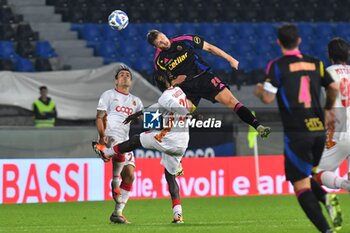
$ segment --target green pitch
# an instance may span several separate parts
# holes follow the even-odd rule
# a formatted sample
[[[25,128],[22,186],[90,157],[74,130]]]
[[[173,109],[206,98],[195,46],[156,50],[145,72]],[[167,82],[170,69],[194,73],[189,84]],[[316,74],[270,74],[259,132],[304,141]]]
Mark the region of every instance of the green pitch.
[[[148,233],[160,232],[173,233],[183,233],[187,232],[196,233],[211,232],[220,233],[224,232],[251,233],[274,233],[317,232],[306,218],[298,205],[294,196],[260,196],[256,197],[197,198],[182,199],[185,223],[176,225],[170,223],[172,219],[171,203],[170,199],[146,200],[130,200],[123,214],[133,223],[126,225],[109,224],[109,217],[115,205],[112,201],[104,202],[91,202],[69,203],[0,205],[0,232],[8,233],[13,232],[48,232],[52,233],[61,232],[73,233],[78,232],[85,233],[120,232],[131,233],[135,232]],[[350,232],[350,198],[348,194],[339,195],[344,219],[344,226],[340,232]]]

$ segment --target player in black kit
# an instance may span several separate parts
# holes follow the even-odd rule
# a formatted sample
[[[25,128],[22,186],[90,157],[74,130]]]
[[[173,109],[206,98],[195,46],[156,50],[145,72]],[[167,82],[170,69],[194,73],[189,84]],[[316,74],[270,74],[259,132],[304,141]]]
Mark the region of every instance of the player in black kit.
[[[238,61],[224,51],[213,45],[203,40],[200,36],[194,35],[184,35],[175,37],[170,39],[160,31],[156,30],[151,30],[147,35],[148,42],[157,49],[154,60],[155,78],[157,83],[162,83],[164,79],[180,87],[196,107],[202,97],[213,102],[218,102],[223,104],[237,113],[241,120],[254,127],[262,138],[266,138],[270,132],[270,128],[260,124],[248,108],[247,108],[236,99],[228,88],[227,84],[224,83],[210,71],[210,67],[194,49],[202,49],[213,54],[221,57],[227,60],[233,69],[238,69]]]
[[[302,54],[299,50],[299,46],[301,39],[298,34],[297,26],[290,24],[282,25],[278,30],[278,42],[283,54],[283,56],[271,61],[268,65],[266,72],[266,79],[264,85],[258,83],[255,94],[265,103],[271,103],[277,94],[277,101],[284,129],[284,144],[285,168],[286,178],[293,184],[295,193],[299,203],[307,216],[320,232],[333,232],[322,213],[322,209],[318,202],[323,202],[327,207],[333,222],[334,228],[338,229],[341,227],[342,219],[337,198],[335,194],[328,194],[320,187],[316,181],[310,178],[312,168],[319,163],[325,143],[325,128],[334,121],[334,113],[332,109],[337,92],[337,88],[333,80],[325,70],[322,62],[318,59]],[[326,89],[326,102],[325,106],[326,118],[326,124],[324,124],[324,113],[319,100],[322,86]]]

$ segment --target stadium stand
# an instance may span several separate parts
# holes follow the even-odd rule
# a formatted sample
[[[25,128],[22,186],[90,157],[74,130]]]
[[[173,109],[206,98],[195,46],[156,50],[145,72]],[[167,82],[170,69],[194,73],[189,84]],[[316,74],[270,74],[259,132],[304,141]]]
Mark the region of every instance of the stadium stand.
[[[2,6],[0,10],[0,39],[5,42],[12,41],[14,50],[6,50],[0,53],[1,58],[6,59],[10,58],[15,65],[19,57],[29,59],[33,64],[37,64],[36,57],[48,59],[53,70],[94,68],[114,62],[123,62],[141,72],[151,82],[152,63],[154,52],[153,48],[147,44],[144,38],[149,29],[158,28],[170,37],[178,34],[193,33],[201,35],[208,41],[217,45],[240,60],[240,70],[238,78],[237,72],[233,72],[224,60],[203,54],[215,71],[229,79],[239,79],[245,77],[249,80],[242,83],[250,83],[260,71],[260,76],[269,60],[279,55],[280,51],[275,43],[275,32],[278,22],[292,21],[297,22],[303,41],[301,48],[303,52],[318,56],[327,63],[327,57],[325,47],[328,40],[335,36],[341,36],[350,41],[349,21],[350,17],[345,11],[350,3],[344,0],[331,0],[326,2],[294,0],[282,3],[278,0],[268,0],[263,2],[256,0],[249,1],[237,0],[215,0],[204,3],[199,0],[188,1],[182,0],[176,0],[168,2],[161,0],[152,0],[148,1],[140,0],[129,1],[125,0],[98,0],[94,1],[80,0],[73,1],[63,0],[1,0]],[[106,22],[107,16],[116,7],[127,12],[130,19],[130,25],[124,30],[116,32],[110,29]],[[33,45],[35,49],[33,54]]]

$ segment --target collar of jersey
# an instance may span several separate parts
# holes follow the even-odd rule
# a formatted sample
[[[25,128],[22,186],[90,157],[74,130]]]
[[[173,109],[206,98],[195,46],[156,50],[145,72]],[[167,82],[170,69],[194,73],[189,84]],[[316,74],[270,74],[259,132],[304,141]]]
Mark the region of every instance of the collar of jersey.
[[[115,91],[126,96],[130,95],[119,91],[115,88]]]
[[[285,56],[301,56],[301,53],[299,49],[295,49],[295,50],[288,51],[283,54]]]

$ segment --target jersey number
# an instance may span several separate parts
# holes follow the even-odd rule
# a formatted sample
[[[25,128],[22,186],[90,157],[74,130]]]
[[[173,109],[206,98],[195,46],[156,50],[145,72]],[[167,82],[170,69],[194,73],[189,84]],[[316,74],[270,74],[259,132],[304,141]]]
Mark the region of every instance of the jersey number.
[[[299,102],[300,103],[304,103],[304,107],[306,108],[310,108],[311,106],[311,102],[310,85],[310,77],[308,76],[302,76],[300,81],[299,94],[298,98]]]
[[[340,83],[340,88],[339,86],[341,98],[341,102],[344,107],[349,107],[350,105],[350,84],[347,78],[341,78]]]

